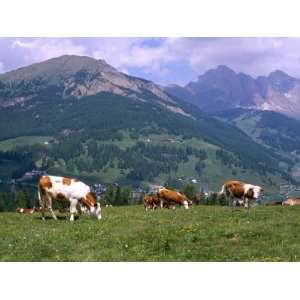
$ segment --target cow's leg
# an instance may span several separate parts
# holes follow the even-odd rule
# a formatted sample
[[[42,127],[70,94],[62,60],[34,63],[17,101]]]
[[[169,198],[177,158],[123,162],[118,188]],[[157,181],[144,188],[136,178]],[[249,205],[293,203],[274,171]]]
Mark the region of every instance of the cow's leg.
[[[53,207],[49,207],[49,209],[54,220],[57,221],[57,218],[52,208]]]
[[[228,198],[229,207],[231,211],[232,213],[234,208],[233,204],[234,200],[230,195]]]
[[[51,214],[53,219],[56,221],[57,221],[57,218],[52,208],[52,202],[51,199],[48,205],[48,208]]]
[[[244,206],[247,211],[248,215],[250,211],[250,202],[248,198],[246,198],[244,199],[245,203]]]
[[[70,199],[70,221],[74,221],[74,214],[75,214],[77,210],[76,208],[77,204],[77,200],[75,199]]]
[[[44,194],[44,190],[43,193],[40,187],[38,187],[38,197],[39,205],[41,208],[41,217],[44,222],[45,220],[45,209],[44,204],[45,206],[44,202],[45,204]]]
[[[47,194],[47,204],[49,205],[47,205],[50,212],[54,220],[57,221],[57,218],[52,208],[52,200],[51,196]]]
[[[45,220],[45,216],[46,202],[45,195],[41,195],[41,199],[40,203],[41,209],[41,217],[44,222]]]
[[[160,199],[160,208],[163,209],[164,202],[163,199]]]
[[[45,207],[42,203],[41,208],[41,217],[44,222],[45,220]]]

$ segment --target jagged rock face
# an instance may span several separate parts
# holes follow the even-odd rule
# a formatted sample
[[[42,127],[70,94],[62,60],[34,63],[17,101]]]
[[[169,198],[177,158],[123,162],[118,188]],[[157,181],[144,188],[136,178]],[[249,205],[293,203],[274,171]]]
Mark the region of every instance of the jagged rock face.
[[[268,77],[262,76],[255,79],[248,75],[241,73],[237,73],[225,66],[219,66],[217,69],[211,70],[200,76],[196,82],[191,82],[184,87],[176,86],[172,85],[165,88],[168,93],[172,95],[195,104],[203,110],[207,112],[214,113],[240,107],[245,108],[253,108],[263,110],[269,110],[283,113],[287,115],[300,118],[300,80],[294,78],[279,70],[271,73]]]
[[[66,55],[61,57],[55,58],[39,63],[0,75],[0,106],[6,107],[24,103],[29,100],[45,92],[52,92],[64,98],[73,97],[80,98],[97,94],[101,92],[106,92],[124,96],[128,96],[138,100],[145,101],[144,93],[147,93],[163,106],[177,113],[181,113],[187,115],[176,103],[172,98],[168,95],[157,85],[149,81],[129,76],[118,71],[104,61],[82,56]]]

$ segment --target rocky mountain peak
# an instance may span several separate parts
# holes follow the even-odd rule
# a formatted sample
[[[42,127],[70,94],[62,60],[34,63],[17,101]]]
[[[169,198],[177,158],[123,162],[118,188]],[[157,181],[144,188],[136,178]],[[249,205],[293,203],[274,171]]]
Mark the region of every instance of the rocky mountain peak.
[[[184,99],[195,104],[201,109],[210,113],[241,107],[248,108],[254,108],[264,110],[270,110],[280,112],[292,116],[300,117],[300,80],[293,77],[280,70],[276,70],[267,76],[259,76],[256,79],[244,73],[236,73],[231,69],[226,66],[221,65],[216,68],[208,71],[198,77],[198,80],[187,84],[183,89],[168,87],[166,89],[171,95],[184,97]]]
[[[25,102],[46,92],[55,90],[56,96],[59,95],[63,98],[73,97],[78,98],[94,95],[103,92],[134,98],[136,100],[145,101],[145,92],[148,100],[150,98],[170,110],[179,113],[185,114],[185,112],[179,108],[177,103],[160,87],[153,82],[130,76],[120,72],[104,61],[85,56],[68,55],[64,55],[59,57],[51,59],[25,67],[0,75],[0,106],[9,106]]]

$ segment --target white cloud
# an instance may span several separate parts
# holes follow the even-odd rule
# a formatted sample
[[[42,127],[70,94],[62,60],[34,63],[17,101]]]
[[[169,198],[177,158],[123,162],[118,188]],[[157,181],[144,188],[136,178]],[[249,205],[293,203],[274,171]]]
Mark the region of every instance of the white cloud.
[[[65,54],[87,55],[99,59],[103,59],[118,69],[130,74],[141,74],[147,78],[166,83],[179,82],[187,82],[209,69],[221,64],[227,65],[238,72],[243,72],[253,76],[266,75],[276,69],[280,69],[293,76],[300,77],[300,38],[295,38],[28,38],[10,39],[10,49],[7,49],[6,59],[0,56],[0,60],[5,63],[6,69],[11,69],[11,64],[8,60],[15,58],[15,65],[24,65],[58,56]]]
[[[131,38],[127,39],[119,38],[109,38],[107,39],[102,39],[96,46],[92,54],[92,57],[104,59],[110,64],[117,68],[122,68],[131,67],[142,68],[145,73],[164,70],[166,74],[166,69],[163,65],[176,59],[172,54],[167,44],[162,39],[162,43],[157,46],[144,45],[143,42],[147,39],[139,38]]]
[[[300,52],[300,39],[292,38],[204,38],[185,38],[173,40],[173,50],[178,58],[186,57],[189,65],[198,75],[211,68],[221,65],[226,65],[234,69],[235,71],[247,73],[253,76],[266,75],[275,70],[280,69],[294,76],[300,76],[300,66],[299,62]]]
[[[12,48],[20,47],[21,48],[26,48],[31,49],[35,47],[35,42],[23,42],[19,40],[15,40],[12,44]]]
[[[24,42],[20,40],[15,40],[12,45],[13,49],[14,48],[18,47],[26,49],[25,55],[24,56],[25,60],[29,63],[41,61],[51,58],[60,56],[66,54],[82,55],[86,55],[86,48],[82,45],[78,45],[74,44],[72,40],[59,38],[55,39],[47,39],[49,38],[42,39],[38,38],[28,42]]]

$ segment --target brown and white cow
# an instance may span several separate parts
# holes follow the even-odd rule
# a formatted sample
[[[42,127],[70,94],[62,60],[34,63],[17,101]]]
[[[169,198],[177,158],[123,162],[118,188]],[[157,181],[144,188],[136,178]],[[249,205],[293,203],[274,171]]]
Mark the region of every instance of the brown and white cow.
[[[282,202],[282,205],[285,206],[291,206],[300,205],[300,199],[296,198],[296,199],[289,198],[291,199],[288,199]]]
[[[262,192],[263,192],[263,188],[262,187],[250,184],[240,181],[228,181],[226,182],[225,182],[220,193],[225,195],[229,202],[229,204],[232,210],[236,204],[236,200],[234,199],[238,199],[238,201],[242,201],[244,202],[244,206],[248,211],[249,212],[251,201],[257,200]]]
[[[166,188],[162,188],[158,191],[157,195],[160,201],[160,205],[162,209],[165,203],[168,207],[169,206],[173,204],[178,204],[182,206],[186,209],[190,208],[189,207],[189,202],[186,196],[186,195],[183,194],[176,191],[167,189]]]
[[[101,210],[100,203],[97,202],[95,195],[91,191],[89,186],[78,180],[64,177],[52,176],[45,175],[40,178],[38,186],[38,194],[40,205],[41,205],[42,219],[45,220],[45,209],[48,208],[51,213],[53,218],[57,220],[52,208],[52,201],[68,201],[70,204],[70,221],[74,221],[74,215],[77,211],[77,204],[87,208],[90,214],[98,219],[101,219]]]
[[[274,200],[276,201],[269,201],[267,204],[266,202],[266,206],[278,206],[281,205],[279,206],[283,205],[283,201],[279,200]]]
[[[33,214],[35,212],[35,208],[17,208],[16,211],[17,213],[26,214]]]
[[[148,209],[152,209],[153,210],[158,207],[160,206],[160,200],[157,195],[152,194],[154,195],[145,195],[143,200],[145,209],[147,211]]]

